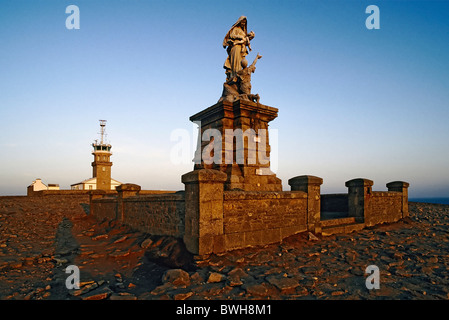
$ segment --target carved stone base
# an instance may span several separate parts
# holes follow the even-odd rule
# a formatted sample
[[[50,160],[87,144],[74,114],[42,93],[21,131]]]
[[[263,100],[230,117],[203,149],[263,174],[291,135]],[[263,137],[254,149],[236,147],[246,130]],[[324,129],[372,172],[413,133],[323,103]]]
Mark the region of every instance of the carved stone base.
[[[198,144],[195,156],[195,170],[202,169],[213,169],[226,173],[227,179],[224,186],[225,190],[264,191],[282,191],[282,182],[270,169],[269,157],[271,149],[269,144],[268,123],[276,118],[278,109],[249,101],[241,99],[233,102],[224,100],[190,117],[191,122],[199,122],[200,127]]]

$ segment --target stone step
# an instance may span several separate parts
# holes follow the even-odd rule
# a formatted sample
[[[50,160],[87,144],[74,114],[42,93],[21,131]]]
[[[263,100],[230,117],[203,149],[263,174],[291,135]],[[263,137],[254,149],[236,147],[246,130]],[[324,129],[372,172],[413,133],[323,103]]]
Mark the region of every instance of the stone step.
[[[322,236],[327,236],[335,234],[346,233],[350,233],[356,231],[362,230],[365,226],[365,224],[363,223],[348,223],[350,224],[330,225],[326,226],[322,226]]]
[[[342,218],[338,218],[332,219],[321,220],[321,223],[322,227],[334,226],[351,224],[356,222],[355,217],[346,217]]]

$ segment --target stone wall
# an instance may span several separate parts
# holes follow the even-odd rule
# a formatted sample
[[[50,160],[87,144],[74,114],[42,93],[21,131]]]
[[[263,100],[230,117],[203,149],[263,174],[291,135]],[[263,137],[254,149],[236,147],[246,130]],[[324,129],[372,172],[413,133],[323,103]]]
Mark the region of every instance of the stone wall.
[[[224,191],[227,175],[221,171],[209,169],[200,169],[182,175],[182,181],[185,185],[186,195],[186,205],[184,242],[188,250],[199,255],[224,252],[229,250],[278,242],[287,237],[297,233],[309,230],[317,233],[320,232],[320,186],[322,182],[321,178],[310,176],[300,176],[288,180],[292,190],[288,192],[276,191]]]
[[[27,196],[52,196],[50,195],[57,196],[67,196],[71,195],[76,196],[81,196],[83,195],[88,196],[90,191],[88,190],[43,190],[35,191],[31,189],[33,188],[28,188],[27,191]],[[116,193],[115,191],[112,192]]]
[[[183,181],[186,185],[186,192],[140,195],[140,187],[132,184],[123,184],[117,188],[117,196],[112,196],[101,190],[90,191],[91,214],[100,220],[117,220],[138,230],[156,235],[169,235],[182,238],[191,252],[199,254],[217,253],[239,248],[278,242],[291,235],[319,226],[319,209],[318,213],[318,221],[314,221],[319,207],[319,183],[318,189],[310,187],[311,177],[307,176],[291,179],[293,192],[264,192],[224,191],[224,184],[226,180],[226,174],[215,170],[204,169],[194,171],[183,176]],[[303,183],[306,187],[300,190]]]
[[[402,217],[401,207],[402,203],[402,194],[398,192],[387,192],[373,191],[370,197],[368,206],[368,210],[365,214],[365,226],[371,226],[382,223],[388,223],[395,222],[401,219]]]
[[[97,220],[101,221],[106,220],[111,221],[117,219],[117,203],[118,205],[117,197],[104,197],[106,198],[96,199],[94,202],[90,201],[90,212]]]
[[[90,194],[90,211],[92,215],[99,220],[116,220],[137,230],[155,235],[167,235],[182,238],[184,234],[184,227],[185,199],[184,192],[173,192],[161,193],[161,191],[144,190],[140,196],[140,186],[132,184],[123,184],[117,188],[117,196],[111,196],[106,194],[101,190],[93,190]]]
[[[90,211],[97,219],[117,220],[137,230],[155,235],[165,235],[182,238],[188,250],[194,254],[201,255],[224,252],[230,250],[279,242],[285,238],[300,232],[309,231],[319,235],[322,231],[321,211],[326,209],[332,212],[345,212],[363,227],[388,222],[394,222],[408,215],[408,183],[398,181],[387,184],[388,192],[372,191],[373,181],[366,179],[355,179],[346,182],[349,194],[327,195],[320,195],[321,178],[312,176],[297,176],[288,181],[292,191],[225,191],[227,175],[221,171],[210,169],[200,169],[184,174],[181,181],[185,184],[185,191],[167,193],[151,192],[141,192],[140,187],[132,184],[124,184],[118,187],[116,196],[101,190],[90,191]]]
[[[391,182],[387,184],[388,192],[372,191],[373,180],[360,178],[348,181],[344,184],[348,187],[348,213],[350,217],[355,217],[357,221],[365,223],[365,226],[371,226],[382,223],[389,223],[394,222],[409,216],[408,209],[408,189],[409,185],[407,182],[397,181]]]
[[[123,200],[123,208],[124,212],[122,222],[127,225],[137,230],[155,235],[167,235],[182,238],[184,234],[184,227],[185,201],[184,192],[179,193],[161,194],[130,197]]]
[[[278,242],[287,237],[296,233],[302,232],[307,230],[307,193],[303,192],[250,192],[226,191],[224,194],[223,211],[224,215],[223,223],[226,240],[226,250]]]

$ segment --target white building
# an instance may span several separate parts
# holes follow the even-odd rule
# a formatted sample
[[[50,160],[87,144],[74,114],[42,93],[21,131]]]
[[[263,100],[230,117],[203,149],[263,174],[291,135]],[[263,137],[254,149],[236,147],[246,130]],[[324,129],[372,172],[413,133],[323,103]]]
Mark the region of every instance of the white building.
[[[35,191],[48,190],[48,189],[47,185],[44,184],[40,178],[38,178],[32,182],[31,185],[28,186],[28,190],[33,191]]]
[[[48,190],[60,190],[59,184],[48,184]]]
[[[38,178],[30,184],[27,188],[27,195],[33,195],[34,192],[36,192],[44,190],[60,190],[59,185],[60,184],[48,184],[48,186],[42,182],[43,181],[39,178]]]
[[[97,178],[95,177],[93,178],[87,179],[78,183],[72,184],[71,186],[71,190],[96,190],[97,188]],[[115,190],[117,186],[121,185],[122,183],[116,180],[111,178],[111,190]]]

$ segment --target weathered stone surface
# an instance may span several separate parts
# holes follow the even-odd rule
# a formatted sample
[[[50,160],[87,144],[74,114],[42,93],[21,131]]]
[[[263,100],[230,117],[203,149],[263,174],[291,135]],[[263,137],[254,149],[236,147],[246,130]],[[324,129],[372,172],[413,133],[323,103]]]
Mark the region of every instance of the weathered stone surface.
[[[242,268],[236,267],[228,273],[228,278],[230,287],[231,286],[239,286],[243,284],[243,281],[248,275]]]
[[[137,300],[137,298],[134,294],[126,293],[114,293],[108,298],[111,300]]]
[[[267,279],[269,283],[275,286],[280,290],[285,292],[288,291],[290,292],[300,285],[299,284],[297,280],[291,278],[275,276],[272,276]]]
[[[129,250],[116,250],[108,255],[109,257],[114,258],[122,258],[126,257],[130,254]]]
[[[263,163],[256,157],[254,157],[252,152],[254,148],[245,143],[242,148],[235,148],[225,138],[230,135],[228,129],[236,135],[236,129],[240,129],[242,133],[249,129],[261,134],[260,129],[266,130],[268,127],[268,122],[276,118],[278,110],[274,108],[249,101],[245,101],[241,99],[234,102],[222,101],[190,117],[191,121],[201,121],[200,135],[209,129],[216,129],[220,131],[223,138],[223,144],[221,157],[221,161],[215,161],[215,163],[205,163],[204,157],[200,157],[208,146],[208,141],[198,144],[197,149],[196,156],[198,160],[195,165],[195,169],[213,169],[225,172],[228,176],[225,186],[225,190],[233,190],[238,189],[248,191],[252,190],[265,191],[282,191],[282,182],[269,169],[269,161]],[[271,151],[268,141],[268,133],[266,139],[260,139],[259,145],[266,149],[267,157]],[[225,164],[225,159],[230,159],[234,162],[232,165]],[[239,159],[237,163],[232,159]]]
[[[108,238],[108,234],[102,234],[92,237],[92,241],[93,240],[97,241],[96,240],[106,239]]]
[[[210,283],[217,283],[222,281],[225,280],[226,277],[222,274],[215,272],[211,272],[209,275],[207,282]]]
[[[103,300],[109,297],[113,291],[108,287],[105,288],[97,291],[95,291],[85,295],[81,296],[82,300]]]
[[[314,233],[309,232],[308,235],[309,240],[312,241],[317,241],[320,239],[313,234]]]
[[[164,274],[161,280],[165,283],[169,283],[174,286],[178,287],[189,286],[190,284],[190,278],[189,274],[185,271],[181,269],[168,269]]]
[[[173,289],[173,285],[171,283],[167,282],[163,284],[159,286],[158,286],[149,293],[152,295],[161,295],[165,294],[168,290]]]
[[[150,238],[145,239],[141,244],[141,247],[144,249],[146,249],[152,245],[153,244],[153,240]]]
[[[266,296],[268,292],[267,287],[262,284],[248,284],[250,285],[246,285],[245,288],[246,292],[252,295],[259,296]]]
[[[98,284],[94,281],[90,281],[88,282],[80,283],[80,289],[75,290],[69,292],[74,296],[78,296],[83,295],[97,288],[98,288]]]
[[[122,236],[115,240],[113,243],[120,243],[126,240],[127,238],[128,240],[128,236],[127,235],[123,235],[125,236]]]
[[[189,292],[185,293],[181,293],[175,294],[173,298],[175,299],[173,300],[185,300],[191,297],[194,293],[192,292]]]

